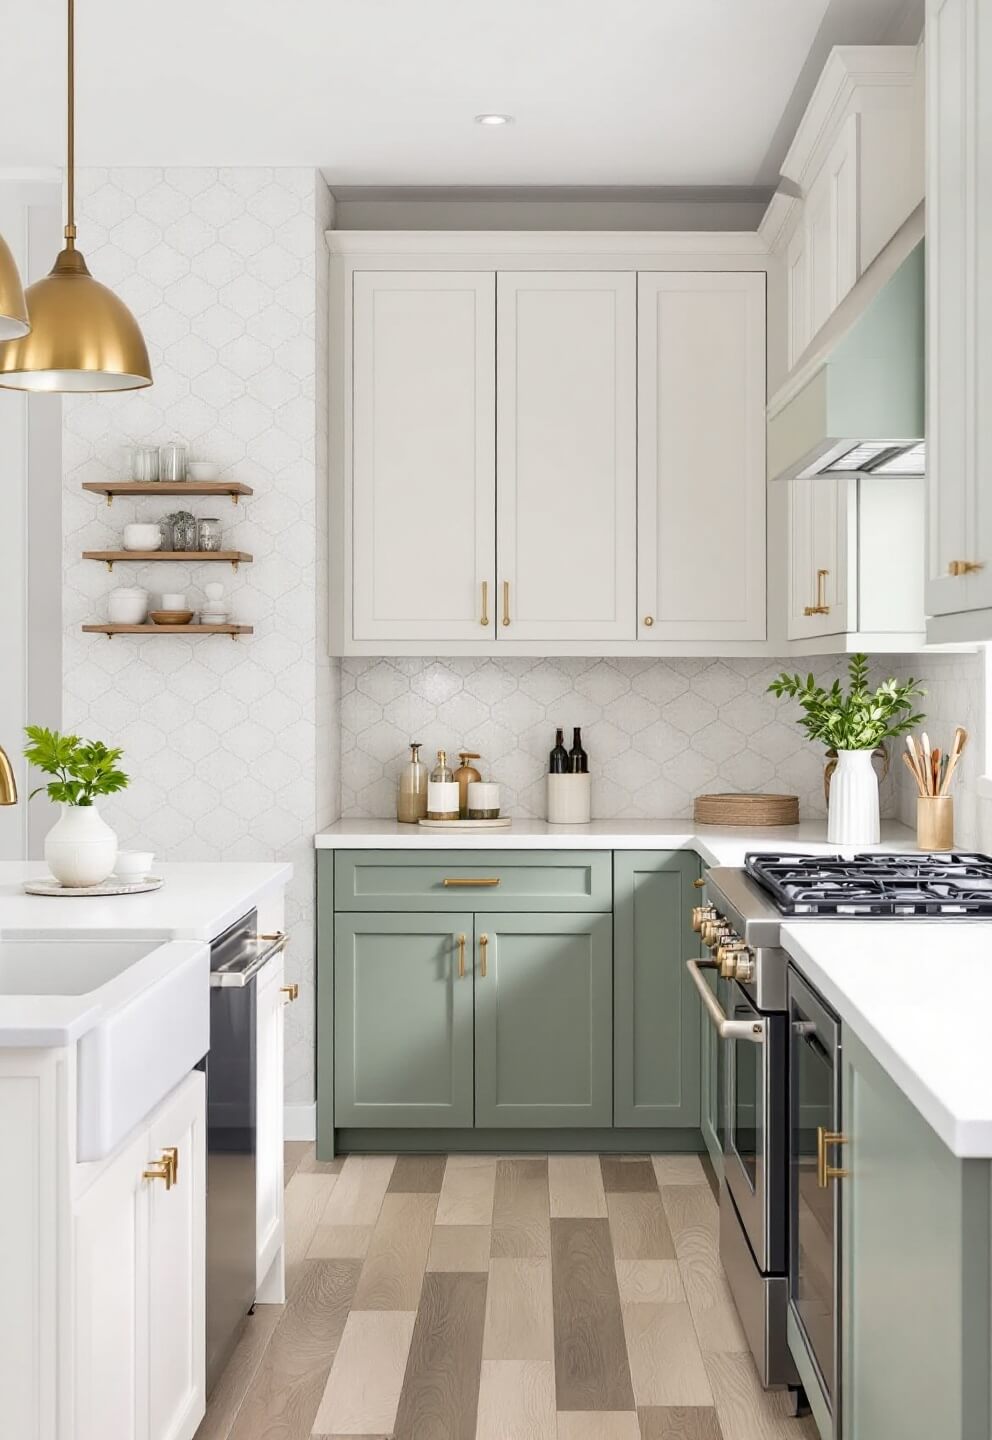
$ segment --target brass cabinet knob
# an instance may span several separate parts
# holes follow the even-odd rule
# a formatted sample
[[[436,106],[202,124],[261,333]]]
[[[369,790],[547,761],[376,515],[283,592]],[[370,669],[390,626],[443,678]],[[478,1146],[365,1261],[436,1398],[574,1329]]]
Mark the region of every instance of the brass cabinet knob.
[[[295,982],[281,987],[281,991],[286,997],[286,1003],[291,1003],[296,1001],[299,996],[299,984]]]
[[[653,616],[649,615],[644,617],[643,623],[645,627],[650,628],[653,626],[654,622]]]
[[[698,889],[704,888],[706,881],[704,877],[697,877],[692,882],[693,888]]]
[[[975,562],[964,560],[952,560],[948,566],[948,574],[955,577],[958,577],[981,571],[984,567],[984,562]]]

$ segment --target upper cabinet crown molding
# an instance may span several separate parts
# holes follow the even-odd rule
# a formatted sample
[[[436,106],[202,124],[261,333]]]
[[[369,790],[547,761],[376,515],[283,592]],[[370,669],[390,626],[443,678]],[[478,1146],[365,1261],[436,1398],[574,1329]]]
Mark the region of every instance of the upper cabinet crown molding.
[[[838,132],[851,113],[912,106],[919,61],[917,46],[837,46],[832,50],[781,167],[781,174],[796,185],[805,195],[825,163]]]
[[[708,257],[744,257],[752,260],[768,255],[766,242],[758,231],[363,231],[326,230],[324,239],[332,256],[357,257],[388,257],[391,261],[406,255],[417,261],[426,256],[446,257],[469,256],[485,257],[484,269],[506,268],[506,262],[514,257],[542,256],[550,258],[577,257],[586,269],[597,255],[610,259],[627,258],[623,268],[642,268],[658,261],[686,263],[699,262]]]

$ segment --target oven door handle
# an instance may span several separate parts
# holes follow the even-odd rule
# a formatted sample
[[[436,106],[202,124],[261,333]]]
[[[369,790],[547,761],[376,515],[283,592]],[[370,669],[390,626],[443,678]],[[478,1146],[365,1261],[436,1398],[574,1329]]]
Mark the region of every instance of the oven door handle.
[[[715,963],[690,959],[686,961],[686,967],[697,990],[711,1022],[721,1038],[745,1041],[762,1045],[765,1040],[765,1021],[736,1020],[728,1018],[722,1007],[712,993],[702,973],[702,969],[717,969]]]

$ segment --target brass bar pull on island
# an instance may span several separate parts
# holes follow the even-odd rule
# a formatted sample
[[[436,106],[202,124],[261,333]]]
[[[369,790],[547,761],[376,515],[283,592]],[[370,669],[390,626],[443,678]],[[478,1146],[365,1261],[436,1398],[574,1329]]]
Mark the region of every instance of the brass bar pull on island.
[[[482,978],[487,977],[488,967],[488,952],[489,936],[484,933],[479,936],[480,956],[480,973]]]
[[[480,619],[480,624],[485,627],[489,626],[488,603],[488,581],[481,582],[482,602],[482,613]]]
[[[503,607],[502,626],[507,627],[511,624],[510,613],[510,581],[503,581]]]
[[[501,885],[501,877],[485,877],[458,876],[454,877],[445,877],[441,883],[445,888],[457,887],[495,887]]]
[[[817,1184],[819,1189],[827,1189],[832,1180],[846,1178],[851,1174],[848,1170],[832,1166],[828,1162],[827,1152],[829,1147],[846,1145],[849,1137],[837,1132],[831,1132],[821,1125],[817,1130]]]
[[[458,954],[458,979],[465,978],[466,968],[465,960],[466,954],[466,935],[462,933],[457,936]]]

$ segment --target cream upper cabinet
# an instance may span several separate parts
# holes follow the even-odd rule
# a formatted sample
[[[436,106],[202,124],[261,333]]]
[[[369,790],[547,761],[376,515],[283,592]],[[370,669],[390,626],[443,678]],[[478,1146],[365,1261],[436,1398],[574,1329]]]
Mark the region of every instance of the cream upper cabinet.
[[[501,272],[497,278],[497,503],[498,641],[632,640],[635,628],[636,392],[636,277],[633,273],[577,272]]]
[[[856,557],[856,481],[841,477],[817,476],[789,481],[789,585],[790,607],[788,634],[790,640],[839,634],[849,629],[849,541]]]
[[[766,623],[765,554],[765,274],[745,272],[641,272],[638,282],[638,635],[645,640],[724,641],[764,639]],[[714,557],[726,557],[727,563],[707,563]]]
[[[806,199],[803,223],[808,280],[811,334],[816,334],[854,284],[859,275],[858,192],[858,152],[859,116],[853,113],[847,119]]]
[[[927,101],[928,485],[927,614],[953,617],[930,626],[935,641],[992,639],[992,263],[992,14],[984,0],[928,0],[926,29]]]
[[[352,509],[353,638],[357,641],[476,641],[492,637],[495,571],[495,277],[492,273],[373,271],[354,274],[352,407]]]

